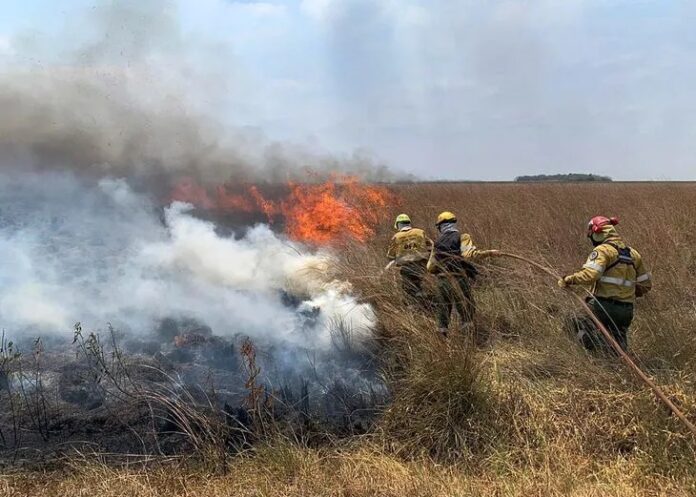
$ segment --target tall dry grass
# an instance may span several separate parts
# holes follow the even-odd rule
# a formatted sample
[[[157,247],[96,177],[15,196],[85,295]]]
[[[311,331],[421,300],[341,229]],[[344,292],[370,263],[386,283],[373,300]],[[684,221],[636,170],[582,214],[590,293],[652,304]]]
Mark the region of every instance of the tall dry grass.
[[[343,495],[427,496],[476,495],[569,495],[585,496],[696,495],[696,439],[617,361],[584,353],[564,331],[564,319],[580,311],[546,276],[511,261],[494,260],[482,265],[482,276],[474,289],[478,310],[475,326],[479,345],[463,333],[453,333],[447,344],[438,337],[432,311],[405,305],[395,272],[383,272],[385,247],[392,233],[388,221],[369,244],[345,247],[338,270],[376,310],[379,320],[377,354],[393,396],[370,435],[312,449],[280,439],[259,445],[233,460],[225,470],[212,473],[190,462],[118,466],[91,458],[73,459],[59,471],[47,473],[18,472],[0,477],[0,492],[9,495]],[[586,221],[595,214],[618,215],[622,221],[618,228],[629,244],[641,252],[654,273],[654,292],[639,302],[629,342],[636,360],[696,422],[696,228],[696,184],[495,185],[485,184],[413,184],[393,187],[400,201],[388,214],[390,218],[403,210],[435,237],[433,221],[440,210],[457,212],[461,226],[483,248],[498,248],[524,255],[566,274],[580,266],[591,249],[583,235]]]
[[[487,347],[476,348],[466,336],[456,336],[446,345],[437,340],[433,316],[401,306],[396,273],[382,273],[384,246],[392,233],[387,224],[369,247],[355,247],[345,255],[346,271],[364,295],[369,295],[379,313],[394,398],[380,424],[381,439],[391,452],[403,457],[428,457],[439,461],[465,463],[471,472],[488,471],[493,467],[508,475],[529,467],[555,470],[571,464],[592,473],[620,458],[631,471],[678,480],[693,487],[696,470],[696,440],[619,362],[585,353],[564,330],[567,319],[582,311],[546,275],[513,261],[495,260],[482,264],[483,276],[474,290],[478,305],[477,332],[489,339]],[[471,233],[480,248],[497,248],[524,255],[565,275],[581,266],[592,248],[585,237],[586,220],[597,214],[616,215],[623,219],[618,229],[630,245],[640,250],[654,274],[654,292],[639,302],[629,342],[636,360],[696,422],[696,294],[692,276],[696,273],[696,184],[557,184],[553,185],[419,184],[396,187],[401,203],[388,214],[409,213],[414,221],[435,236],[434,220],[440,211],[453,210],[458,216],[461,230]]]

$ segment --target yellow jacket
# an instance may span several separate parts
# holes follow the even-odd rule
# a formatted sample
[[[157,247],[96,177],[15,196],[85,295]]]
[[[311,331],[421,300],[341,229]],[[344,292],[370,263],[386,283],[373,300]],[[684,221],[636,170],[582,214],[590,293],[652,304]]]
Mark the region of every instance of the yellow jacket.
[[[590,287],[593,294],[597,297],[632,303],[637,296],[642,296],[652,288],[651,276],[644,265],[641,255],[637,250],[630,248],[630,259],[620,256],[619,250],[628,248],[621,238],[617,236],[609,238],[603,243],[594,249],[581,270],[564,278],[565,282],[570,285],[582,285]]]
[[[391,239],[387,253],[387,258],[391,260],[395,260],[397,264],[428,259],[428,252],[432,250],[433,242],[426,235],[422,229],[406,226],[396,233]]]
[[[461,242],[461,249],[462,257],[469,260],[474,260],[486,258],[491,256],[494,252],[490,250],[480,250],[475,246],[471,236],[467,233],[465,233],[460,236]]]

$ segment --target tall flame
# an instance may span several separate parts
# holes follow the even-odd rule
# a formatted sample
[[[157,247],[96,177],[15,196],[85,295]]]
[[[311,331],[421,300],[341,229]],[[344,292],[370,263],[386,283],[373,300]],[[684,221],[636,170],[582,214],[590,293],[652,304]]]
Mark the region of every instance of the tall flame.
[[[325,245],[347,240],[364,242],[374,235],[376,225],[384,219],[384,209],[392,200],[392,194],[383,186],[366,184],[351,176],[335,176],[322,183],[288,183],[286,195],[276,200],[267,199],[256,185],[246,185],[232,189],[227,185],[219,185],[211,191],[203,187],[190,178],[185,178],[176,185],[171,193],[171,200],[187,201],[202,209],[229,212],[262,213],[271,224],[277,219],[284,219],[286,236],[295,240],[316,245]]]
[[[383,187],[373,186],[360,183],[354,178],[344,177],[334,181],[330,181],[320,184],[291,184],[289,198],[281,204],[281,211],[286,221],[286,233],[290,238],[319,245],[333,243],[346,238],[364,242],[374,234],[374,227],[382,218],[383,208],[387,205],[389,195]]]

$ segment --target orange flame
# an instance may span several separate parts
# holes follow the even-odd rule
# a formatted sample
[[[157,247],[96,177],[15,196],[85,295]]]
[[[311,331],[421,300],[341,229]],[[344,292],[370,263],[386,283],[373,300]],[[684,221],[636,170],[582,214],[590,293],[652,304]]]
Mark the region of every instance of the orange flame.
[[[299,241],[320,245],[329,244],[348,239],[364,242],[374,235],[374,228],[383,218],[383,209],[388,203],[389,194],[383,187],[361,184],[354,178],[345,177],[315,185],[306,185],[290,184],[291,192],[287,201],[283,202],[281,211],[286,220],[286,232],[289,237]]]
[[[249,213],[262,213],[271,224],[277,217],[285,220],[285,231],[287,236],[300,242],[318,245],[334,244],[341,241],[350,240],[364,242],[374,235],[376,225],[384,220],[384,209],[393,199],[388,189],[382,186],[365,184],[350,176],[336,176],[323,183],[288,183],[289,192],[284,198],[275,201],[265,198],[256,185],[246,186],[242,193],[230,192],[226,185],[218,185],[212,194],[189,177],[177,184],[172,191],[171,200],[186,201],[206,210],[235,211]]]
[[[212,194],[193,179],[187,177],[178,182],[170,192],[170,201],[177,201],[188,202],[204,210],[235,211],[249,213],[260,212],[266,215],[271,222],[272,217],[278,213],[275,204],[265,199],[254,185],[246,186],[242,193],[229,191],[228,185],[217,185]]]
[[[278,212],[278,206],[273,202],[269,200],[265,199],[256,186],[251,185],[248,190],[250,195],[254,200],[256,204],[269,220],[269,224],[273,222],[273,218]]]

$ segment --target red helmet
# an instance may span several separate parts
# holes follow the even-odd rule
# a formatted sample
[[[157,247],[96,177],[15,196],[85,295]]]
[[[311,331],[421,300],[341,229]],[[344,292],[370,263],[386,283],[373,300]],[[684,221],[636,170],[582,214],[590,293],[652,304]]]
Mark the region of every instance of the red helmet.
[[[604,216],[595,216],[589,221],[588,226],[588,235],[590,235],[603,232],[605,227],[609,225],[616,226],[619,222],[618,218],[614,217],[608,218]]]

